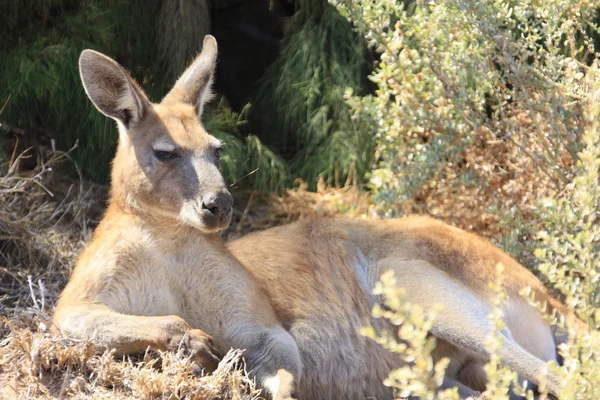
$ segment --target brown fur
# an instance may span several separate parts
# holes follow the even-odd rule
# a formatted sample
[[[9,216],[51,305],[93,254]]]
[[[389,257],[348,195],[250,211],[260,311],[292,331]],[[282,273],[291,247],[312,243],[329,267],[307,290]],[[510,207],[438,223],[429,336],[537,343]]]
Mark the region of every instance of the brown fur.
[[[372,222],[349,220],[304,221],[249,235],[228,244],[228,249],[251,272],[267,295],[278,318],[298,343],[305,366],[323,362],[318,371],[335,370],[319,390],[328,396],[336,396],[326,388],[336,377],[346,382],[358,380],[368,369],[377,377],[385,376],[396,362],[379,349],[371,348],[367,340],[355,335],[359,328],[370,323],[378,326],[382,322],[370,319],[370,309],[377,300],[370,291],[381,274],[390,268],[395,269],[401,285],[408,289],[408,299],[428,307],[452,298],[443,294],[445,282],[433,282],[432,270],[440,271],[443,279],[451,280],[488,306],[481,315],[482,320],[471,321],[461,314],[461,306],[446,317],[459,322],[457,331],[467,337],[482,323],[486,334],[494,293],[487,284],[496,280],[496,264],[504,264],[504,278],[509,298],[505,305],[507,337],[541,360],[554,360],[556,350],[550,330],[541,317],[517,293],[526,286],[532,287],[538,300],[560,305],[547,294],[535,276],[502,251],[474,235],[426,217],[412,217],[394,220]],[[467,371],[481,371],[476,366],[486,361],[487,357],[452,335],[438,335],[440,342],[434,356],[437,360],[445,356],[452,358],[447,377],[469,385],[476,382],[475,388],[480,389],[482,376],[468,376]],[[313,350],[305,354],[302,349],[315,347],[311,342],[325,342],[329,337],[336,338],[321,351],[328,353],[316,361]],[[347,370],[355,358],[360,359],[355,371],[342,371],[327,363],[345,364]],[[410,265],[411,281],[407,279],[403,265]],[[295,329],[311,330],[308,335]],[[528,379],[539,380],[530,375]]]
[[[122,353],[141,352],[148,347],[159,349],[189,348],[203,365],[214,369],[220,353],[232,347],[245,349],[248,368],[274,399],[392,399],[392,392],[381,382],[399,363],[396,357],[359,333],[360,328],[370,323],[379,330],[391,327],[371,317],[371,309],[378,300],[371,290],[383,272],[393,269],[409,300],[427,309],[440,302],[445,306],[431,332],[439,339],[434,358],[451,357],[444,387],[456,385],[464,397],[485,386],[481,365],[489,358],[483,343],[491,328],[488,317],[493,294],[487,283],[495,279],[496,264],[504,264],[508,299],[503,305],[506,318],[505,343],[499,352],[507,364],[524,378],[540,383],[545,361],[554,359],[556,348],[549,328],[539,314],[517,295],[522,287],[532,286],[537,299],[562,310],[561,304],[549,297],[539,281],[512,258],[478,237],[429,218],[416,217],[376,222],[341,220],[304,221],[254,234],[225,245],[212,233],[228,226],[232,200],[218,171],[215,151],[221,144],[206,132],[197,117],[209,95],[216,54],[215,39],[206,37],[203,50],[161,104],[152,104],[118,64],[97,52],[85,51],[81,58],[81,73],[86,91],[99,110],[119,122],[120,140],[113,166],[111,203],[88,248],[84,251],[58,303],[54,319],[64,335],[92,339],[99,348],[114,348]],[[560,381],[548,374],[547,387],[556,394],[560,388]]]

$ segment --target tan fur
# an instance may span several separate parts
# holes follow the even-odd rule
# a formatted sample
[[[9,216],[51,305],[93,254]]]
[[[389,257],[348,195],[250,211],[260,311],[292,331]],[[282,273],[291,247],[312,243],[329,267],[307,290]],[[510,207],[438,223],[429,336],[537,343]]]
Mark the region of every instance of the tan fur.
[[[232,347],[245,349],[248,367],[273,399],[392,399],[392,392],[381,383],[391,369],[400,366],[397,358],[358,332],[369,323],[379,330],[390,328],[385,322],[371,318],[371,308],[380,300],[371,293],[374,284],[386,270],[393,269],[409,300],[428,309],[438,302],[445,306],[431,332],[439,339],[434,358],[451,357],[444,387],[457,386],[464,397],[486,386],[481,367],[488,357],[483,343],[491,328],[488,317],[493,294],[487,283],[495,279],[496,264],[504,264],[508,299],[503,305],[505,316],[504,344],[500,350],[504,362],[525,378],[535,383],[545,380],[550,391],[557,393],[561,385],[552,374],[543,379],[545,361],[555,359],[556,346],[549,328],[538,313],[517,294],[524,287],[531,286],[538,301],[548,301],[550,310],[564,311],[560,303],[548,296],[540,282],[512,258],[478,237],[429,218],[415,217],[376,222],[341,220],[304,221],[250,235],[224,246],[214,233],[229,223],[231,203],[213,153],[219,142],[203,130],[197,116],[207,98],[216,56],[216,41],[207,36],[203,51],[161,104],[152,104],[118,64],[102,55],[87,51],[82,54],[81,71],[86,91],[99,110],[118,121],[121,139],[113,165],[111,203],[89,246],[81,256],[69,282],[59,300],[54,319],[64,334],[93,340],[99,348],[114,348],[123,353],[187,346],[207,368],[214,368],[219,353]],[[159,161],[160,151],[176,151],[176,161]]]
[[[491,328],[489,321],[494,293],[487,284],[496,279],[496,264],[501,263],[505,266],[504,277],[509,298],[504,305],[506,345],[501,351],[511,366],[527,379],[539,383],[544,361],[554,360],[556,349],[550,330],[540,315],[517,294],[523,287],[532,286],[538,301],[549,301],[549,312],[560,304],[549,297],[536,277],[503,252],[476,236],[426,217],[412,217],[395,220],[373,222],[346,220],[304,221],[250,235],[230,243],[227,248],[254,276],[267,295],[279,319],[297,342],[305,365],[311,365],[320,382],[300,383],[300,393],[312,392],[312,398],[336,398],[337,394],[330,389],[331,381],[355,382],[358,394],[344,394],[350,398],[364,398],[370,389],[357,387],[367,382],[364,376],[370,376],[370,384],[386,374],[396,363],[385,351],[357,335],[359,328],[369,323],[381,328],[381,321],[370,319],[370,308],[377,300],[370,290],[384,271],[393,269],[409,300],[428,308],[439,302],[445,306],[432,332],[442,341],[434,354],[436,359],[446,356],[452,358],[447,377],[481,389],[482,375],[464,377],[468,371],[478,371],[477,365],[485,362],[487,358],[483,343]],[[556,392],[560,386],[556,378],[548,377],[548,387]]]

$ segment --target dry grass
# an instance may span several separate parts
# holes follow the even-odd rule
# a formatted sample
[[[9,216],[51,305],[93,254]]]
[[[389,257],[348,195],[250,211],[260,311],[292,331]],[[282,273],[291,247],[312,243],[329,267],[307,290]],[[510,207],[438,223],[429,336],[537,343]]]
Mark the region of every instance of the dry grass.
[[[228,240],[232,240],[247,233],[289,223],[300,219],[336,216],[350,218],[373,219],[378,218],[373,206],[370,194],[359,190],[353,186],[338,188],[327,187],[322,179],[318,183],[316,192],[308,192],[308,185],[301,180],[297,180],[297,188],[286,190],[282,195],[266,195],[255,192],[240,194],[235,199],[235,208],[233,220],[230,226],[224,233],[224,237]]]
[[[138,357],[115,358],[112,353],[95,354],[90,343],[73,341],[54,334],[50,317],[58,294],[66,282],[78,254],[89,239],[104,207],[105,188],[66,179],[55,172],[57,165],[69,160],[69,154],[58,152],[45,152],[38,161],[39,167],[32,171],[22,172],[19,167],[27,152],[4,164],[0,181],[0,339],[0,398],[124,398],[253,399],[259,397],[259,392],[243,370],[240,351],[231,351],[213,374],[207,375],[183,353],[163,353],[149,352]]]
[[[241,351],[230,351],[221,362],[218,369],[210,375],[204,374],[202,369],[181,352],[148,352],[138,357],[116,358],[111,351],[96,355],[92,343],[74,341],[53,335],[49,329],[51,322],[46,314],[24,309],[12,318],[4,320],[0,329],[5,336],[0,353],[1,384],[4,388],[0,394],[2,398],[92,398],[195,399],[258,399],[259,392],[242,368]]]
[[[5,313],[31,305],[43,310],[46,305],[50,305],[60,289],[65,283],[74,261],[74,257],[89,238],[102,208],[104,189],[63,179],[57,179],[59,175],[54,172],[57,165],[69,159],[69,153],[55,152],[41,153],[37,168],[32,171],[24,172],[19,169],[21,162],[30,152],[25,152],[7,164],[2,166],[2,174],[0,178],[0,290],[0,304]],[[37,292],[38,304],[33,304],[30,293]]]

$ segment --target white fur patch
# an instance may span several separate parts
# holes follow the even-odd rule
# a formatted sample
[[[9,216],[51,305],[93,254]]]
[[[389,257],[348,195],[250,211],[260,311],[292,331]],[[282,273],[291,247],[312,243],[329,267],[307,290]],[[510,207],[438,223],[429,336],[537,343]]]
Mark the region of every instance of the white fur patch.
[[[162,151],[171,152],[175,150],[176,146],[172,143],[163,139],[156,142],[153,146],[154,151]]]
[[[274,396],[274,395],[278,393],[280,385],[280,378],[277,376],[273,376],[264,380],[263,385],[268,392]]]

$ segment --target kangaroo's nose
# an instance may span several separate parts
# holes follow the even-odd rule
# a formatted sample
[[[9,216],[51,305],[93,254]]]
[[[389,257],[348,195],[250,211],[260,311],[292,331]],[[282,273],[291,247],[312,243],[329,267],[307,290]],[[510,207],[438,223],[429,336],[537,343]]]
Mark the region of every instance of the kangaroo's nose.
[[[229,192],[226,191],[213,194],[211,194],[203,199],[202,208],[208,210],[212,214],[220,218],[221,219],[228,215],[231,211],[233,203],[233,198]]]

